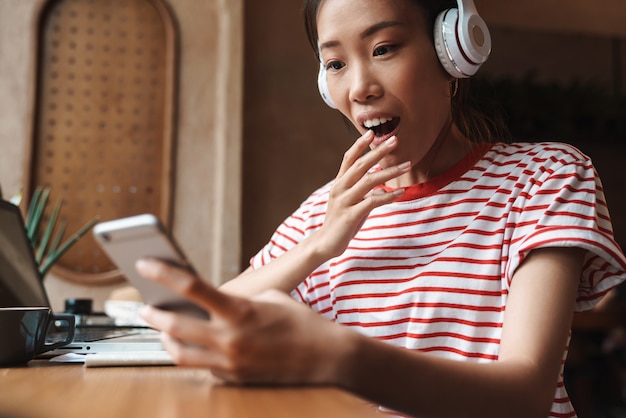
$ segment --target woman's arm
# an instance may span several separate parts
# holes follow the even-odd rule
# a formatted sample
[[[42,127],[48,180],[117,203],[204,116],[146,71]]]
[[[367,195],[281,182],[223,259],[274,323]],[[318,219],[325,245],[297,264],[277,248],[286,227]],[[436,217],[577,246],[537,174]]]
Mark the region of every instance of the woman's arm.
[[[386,193],[380,189],[373,191],[375,187],[410,170],[410,164],[406,163],[375,172],[367,172],[398,145],[394,136],[384,144],[365,154],[374,137],[370,130],[353,144],[346,152],[331,191],[323,225],[320,230],[299,243],[293,248],[262,268],[255,270],[249,268],[244,273],[221,286],[221,290],[233,294],[250,297],[269,289],[275,289],[290,292],[321,264],[333,257],[341,254],[358,231],[372,209],[391,202],[402,196],[403,190]]]
[[[384,344],[353,336],[357,340],[355,354],[349,357],[351,365],[344,375],[347,379],[342,383],[347,389],[386,405],[418,416],[439,417],[547,417],[555,391],[557,379],[571,324],[582,262],[581,250],[575,249],[552,248],[532,251],[513,277],[506,309],[498,362],[484,364],[449,361],[425,354],[396,349]]]
[[[581,268],[581,249],[552,248],[532,251],[514,275],[505,314],[499,361],[492,363],[459,362],[443,359],[427,354],[403,349],[369,338],[326,320],[280,292],[269,291],[252,300],[224,294],[188,273],[159,262],[139,262],[138,267],[141,274],[171,288],[210,311],[213,319],[207,321],[150,308],[143,310],[145,321],[163,332],[163,343],[178,364],[209,367],[215,375],[232,382],[285,384],[320,383],[337,385],[379,404],[416,416],[441,417],[477,416],[484,417],[544,417],[548,415],[570,327]]]

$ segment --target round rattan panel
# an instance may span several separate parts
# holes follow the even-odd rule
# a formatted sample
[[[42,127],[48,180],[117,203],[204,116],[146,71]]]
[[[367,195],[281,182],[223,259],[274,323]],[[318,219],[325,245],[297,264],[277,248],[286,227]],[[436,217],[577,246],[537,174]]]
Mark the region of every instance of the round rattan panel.
[[[29,176],[29,193],[38,186],[51,188],[51,203],[45,214],[49,217],[54,201],[64,199],[60,217],[67,219],[67,235],[79,229],[96,215],[101,221],[148,212],[155,214],[168,225],[171,187],[173,137],[171,125],[173,111],[174,47],[172,22],[161,2],[145,0],[53,0],[43,9],[40,22],[38,77],[32,159]],[[120,280],[121,276],[116,267],[101,251],[89,232],[55,264],[54,273],[63,278],[83,283],[107,283]]]

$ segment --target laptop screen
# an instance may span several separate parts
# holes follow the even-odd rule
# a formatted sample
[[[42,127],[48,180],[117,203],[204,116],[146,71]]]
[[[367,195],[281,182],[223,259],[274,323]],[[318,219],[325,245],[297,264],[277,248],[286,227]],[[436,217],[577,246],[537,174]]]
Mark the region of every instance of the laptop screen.
[[[50,306],[36,263],[21,213],[18,207],[8,202],[0,200],[0,307],[31,306]]]

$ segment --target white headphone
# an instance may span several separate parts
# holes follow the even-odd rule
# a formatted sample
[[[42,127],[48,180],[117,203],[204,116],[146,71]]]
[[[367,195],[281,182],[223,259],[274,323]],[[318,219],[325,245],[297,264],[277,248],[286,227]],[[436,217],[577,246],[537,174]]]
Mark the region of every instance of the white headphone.
[[[473,0],[457,0],[458,8],[453,8],[442,11],[437,17],[434,26],[434,44],[439,60],[446,71],[455,78],[467,78],[475,74],[479,68],[488,58],[491,52],[491,37],[485,21],[479,16]],[[327,82],[327,70],[321,61],[318,76],[318,88],[321,96],[325,103],[332,108],[337,108],[330,95]]]

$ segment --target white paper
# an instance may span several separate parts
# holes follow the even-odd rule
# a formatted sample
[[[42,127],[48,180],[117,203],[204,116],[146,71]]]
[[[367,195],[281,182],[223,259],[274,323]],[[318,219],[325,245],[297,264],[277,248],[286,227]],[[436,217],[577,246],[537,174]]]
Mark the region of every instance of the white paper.
[[[85,367],[108,367],[131,366],[164,366],[175,365],[170,355],[165,351],[154,350],[152,351],[133,351],[107,352],[88,354],[85,356]]]

